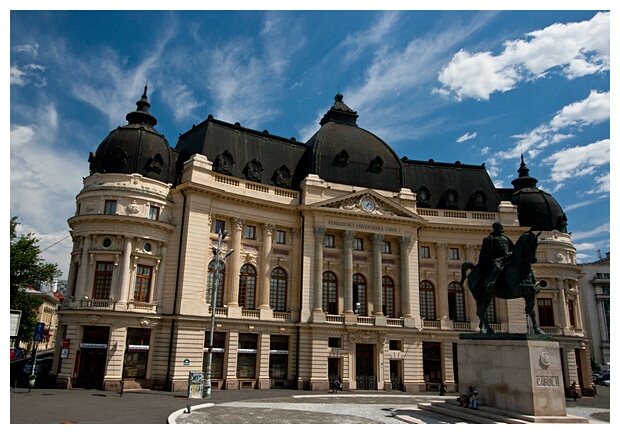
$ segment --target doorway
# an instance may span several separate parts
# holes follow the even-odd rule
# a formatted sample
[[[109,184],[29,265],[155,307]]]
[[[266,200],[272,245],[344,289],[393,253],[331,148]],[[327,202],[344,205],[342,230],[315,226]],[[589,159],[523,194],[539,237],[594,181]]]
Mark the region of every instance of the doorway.
[[[403,377],[402,362],[401,360],[390,360],[390,379],[392,390],[399,390],[404,391]]]
[[[376,390],[376,377],[374,369],[374,346],[371,344],[356,344],[356,386],[358,390]]]
[[[80,345],[80,356],[78,370],[77,387],[89,389],[102,389],[105,374],[108,345],[110,332],[108,327],[92,326],[85,326],[82,341]]]

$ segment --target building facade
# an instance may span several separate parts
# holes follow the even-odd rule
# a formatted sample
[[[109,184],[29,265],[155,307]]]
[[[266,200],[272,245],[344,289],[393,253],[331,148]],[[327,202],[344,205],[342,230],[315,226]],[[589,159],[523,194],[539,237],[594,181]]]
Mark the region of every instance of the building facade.
[[[146,89],[134,112],[127,114],[128,124],[111,132],[90,156],[90,173],[76,199],[76,214],[69,219],[73,243],[66,297],[61,307],[55,370],[59,387],[96,387],[106,390],[133,387],[187,390],[190,372],[205,371],[212,315],[215,319],[212,365],[213,388],[284,388],[328,390],[330,378],[340,377],[346,390],[435,391],[443,381],[451,391],[458,388],[458,335],[479,330],[474,299],[460,283],[462,261],[476,262],[482,242],[496,220],[502,223],[506,234],[514,241],[529,228],[541,232],[534,273],[549,284],[537,295],[539,324],[560,343],[565,386],[576,380],[584,393],[591,388],[590,360],[579,299],[579,270],[561,206],[548,194],[538,189],[523,160],[511,189],[496,189],[483,166],[400,159],[385,142],[357,125],[358,114],[346,105],[340,93],[321,121],[316,134],[305,143],[209,118],[180,136],[175,149],[156,131]],[[496,332],[524,333],[528,330],[523,300],[495,300],[486,315]],[[217,280],[213,250],[224,231],[223,253],[231,251]]]
[[[596,369],[605,372],[610,371],[610,302],[610,288],[611,284],[610,273],[610,252],[605,257],[591,263],[581,264],[582,273],[579,280],[584,313],[589,339],[592,361]]]

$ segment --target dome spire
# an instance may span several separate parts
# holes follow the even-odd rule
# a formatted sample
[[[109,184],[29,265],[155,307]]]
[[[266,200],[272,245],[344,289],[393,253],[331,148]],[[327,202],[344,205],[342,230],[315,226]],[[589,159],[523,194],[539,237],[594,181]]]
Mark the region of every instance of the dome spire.
[[[146,124],[152,126],[157,125],[157,120],[154,116],[149,113],[150,104],[148,101],[147,90],[149,86],[145,85],[143,93],[140,100],[136,102],[137,110],[126,115],[126,119],[129,124]]]
[[[521,154],[521,163],[519,169],[518,168],[519,177],[512,181],[513,187],[514,185],[515,190],[519,190],[523,188],[533,187],[535,188],[537,184],[538,180],[535,178],[529,176],[529,168],[525,165],[523,154]]]
[[[321,126],[331,121],[336,122],[345,123],[351,125],[357,125],[356,120],[358,116],[357,112],[348,107],[343,101],[343,96],[339,91],[335,97],[334,96],[335,101],[333,105],[327,113],[323,117],[320,122]]]

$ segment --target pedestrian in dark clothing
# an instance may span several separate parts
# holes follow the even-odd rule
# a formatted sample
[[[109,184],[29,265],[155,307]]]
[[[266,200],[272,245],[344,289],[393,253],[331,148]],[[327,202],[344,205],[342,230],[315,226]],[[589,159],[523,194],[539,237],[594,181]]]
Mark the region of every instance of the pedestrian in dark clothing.
[[[572,398],[576,401],[578,397],[577,387],[576,382],[573,382],[570,387],[570,394]]]
[[[445,383],[442,382],[440,388],[439,395],[441,396],[445,396],[447,389]]]

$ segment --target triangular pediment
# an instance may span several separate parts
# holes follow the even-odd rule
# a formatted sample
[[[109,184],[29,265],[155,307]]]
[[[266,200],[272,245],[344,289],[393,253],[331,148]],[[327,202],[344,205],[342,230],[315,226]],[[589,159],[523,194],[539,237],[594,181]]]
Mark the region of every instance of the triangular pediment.
[[[375,192],[371,189],[364,190],[313,204],[311,208],[315,209],[319,208],[326,211],[331,210],[355,214],[382,217],[399,217],[412,218],[419,220],[419,216],[397,203]]]

